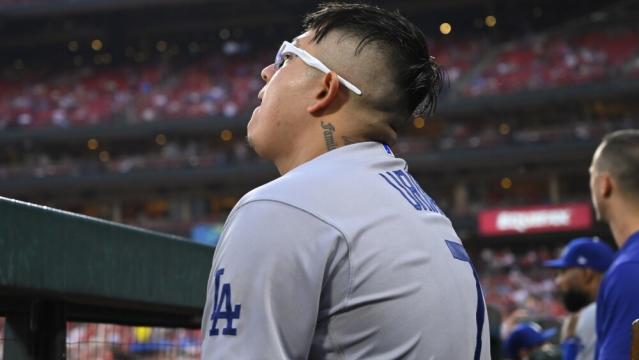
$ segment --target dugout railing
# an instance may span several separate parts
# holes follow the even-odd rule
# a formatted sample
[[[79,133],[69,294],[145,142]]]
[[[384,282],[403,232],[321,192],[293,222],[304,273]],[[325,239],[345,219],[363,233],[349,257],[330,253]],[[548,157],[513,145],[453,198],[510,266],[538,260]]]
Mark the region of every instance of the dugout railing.
[[[0,197],[0,316],[5,317],[3,354],[5,359],[65,359],[66,324],[70,321],[170,327],[199,328],[213,249],[181,238]]]

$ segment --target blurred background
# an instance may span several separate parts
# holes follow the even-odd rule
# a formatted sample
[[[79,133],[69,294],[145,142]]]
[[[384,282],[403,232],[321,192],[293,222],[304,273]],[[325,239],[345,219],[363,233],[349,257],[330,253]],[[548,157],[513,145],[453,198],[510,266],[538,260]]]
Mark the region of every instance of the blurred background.
[[[259,70],[270,64],[280,43],[301,33],[301,16],[316,6],[313,1],[143,0],[0,0],[0,195],[99,218],[182,236],[190,241],[215,246],[227,213],[245,192],[278,176],[274,166],[258,158],[245,142],[245,128],[262,85]],[[434,117],[414,119],[392,150],[409,161],[410,171],[449,216],[476,263],[493,316],[508,322],[515,313],[552,326],[560,322],[566,313],[554,292],[553,273],[539,264],[554,256],[568,240],[581,235],[598,236],[613,244],[607,227],[595,221],[590,203],[587,171],[592,153],[604,134],[614,130],[639,126],[639,1],[591,0],[449,0],[445,2],[404,0],[372,2],[388,8],[397,8],[426,32],[432,54],[448,73],[449,83]],[[155,358],[188,359],[199,357],[199,330],[143,327],[69,322],[66,327],[69,359]],[[493,330],[498,338],[500,330],[498,320]]]

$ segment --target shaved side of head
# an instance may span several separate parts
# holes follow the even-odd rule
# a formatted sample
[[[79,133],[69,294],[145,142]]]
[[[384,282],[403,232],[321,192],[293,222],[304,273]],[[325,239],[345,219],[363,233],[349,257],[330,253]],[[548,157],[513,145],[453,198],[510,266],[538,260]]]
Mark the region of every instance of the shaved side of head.
[[[636,200],[639,199],[639,129],[627,129],[613,132],[605,136],[595,156],[594,168],[599,172],[608,172],[617,182],[622,192]]]
[[[342,76],[359,87],[363,91],[361,96],[350,94],[349,100],[355,105],[364,122],[364,125],[370,127],[373,133],[369,133],[373,140],[389,142],[388,138],[376,138],[374,127],[389,127],[388,131],[395,132],[411,115],[400,109],[409,107],[401,89],[396,80],[400,76],[396,66],[389,61],[392,56],[389,49],[378,43],[371,43],[364,47],[358,47],[362,39],[338,29],[327,34],[318,45],[322,50],[322,60],[329,68],[334,69]],[[382,129],[376,132],[384,132]],[[380,133],[377,137],[383,137]]]
[[[339,3],[322,4],[316,12],[308,15],[305,20],[306,31],[314,31],[314,41],[320,45],[327,44],[323,47],[329,54],[325,58],[328,63],[343,73],[346,78],[359,86],[364,94],[360,97],[350,96],[360,110],[374,114],[373,118],[383,119],[387,126],[395,131],[411,121],[413,117],[432,113],[436,109],[437,99],[442,87],[443,73],[430,55],[423,33],[409,21],[397,12],[391,12],[371,5]]]

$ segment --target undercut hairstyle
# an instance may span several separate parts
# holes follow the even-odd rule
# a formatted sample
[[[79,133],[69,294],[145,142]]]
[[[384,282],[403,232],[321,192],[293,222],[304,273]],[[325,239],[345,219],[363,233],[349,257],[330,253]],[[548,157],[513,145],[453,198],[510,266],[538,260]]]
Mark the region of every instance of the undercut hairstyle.
[[[423,32],[397,11],[392,12],[372,5],[353,3],[328,3],[320,5],[316,11],[307,15],[304,20],[305,31],[315,30],[313,41],[318,43],[330,32],[336,30],[355,37],[359,42],[355,50],[357,56],[365,47],[373,45],[385,51],[381,52],[393,71],[397,89],[401,91],[395,104],[390,104],[396,112],[400,114],[399,119],[390,125],[395,129],[404,125],[414,117],[431,115],[436,109],[438,97],[442,89],[444,74],[440,67],[430,55]]]
[[[639,129],[628,129],[616,131],[605,136],[602,141],[603,146],[595,167],[597,171],[608,171],[611,175],[618,183],[620,188],[623,193],[630,195],[639,200]]]

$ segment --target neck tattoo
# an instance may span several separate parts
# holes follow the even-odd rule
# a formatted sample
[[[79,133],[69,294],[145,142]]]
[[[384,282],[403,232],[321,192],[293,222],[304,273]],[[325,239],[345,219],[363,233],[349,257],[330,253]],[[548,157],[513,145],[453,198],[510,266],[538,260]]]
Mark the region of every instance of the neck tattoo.
[[[324,128],[323,134],[326,146],[328,151],[335,149],[337,147],[336,144],[334,136],[335,128],[331,123],[327,123],[321,122],[321,126],[323,130]]]

